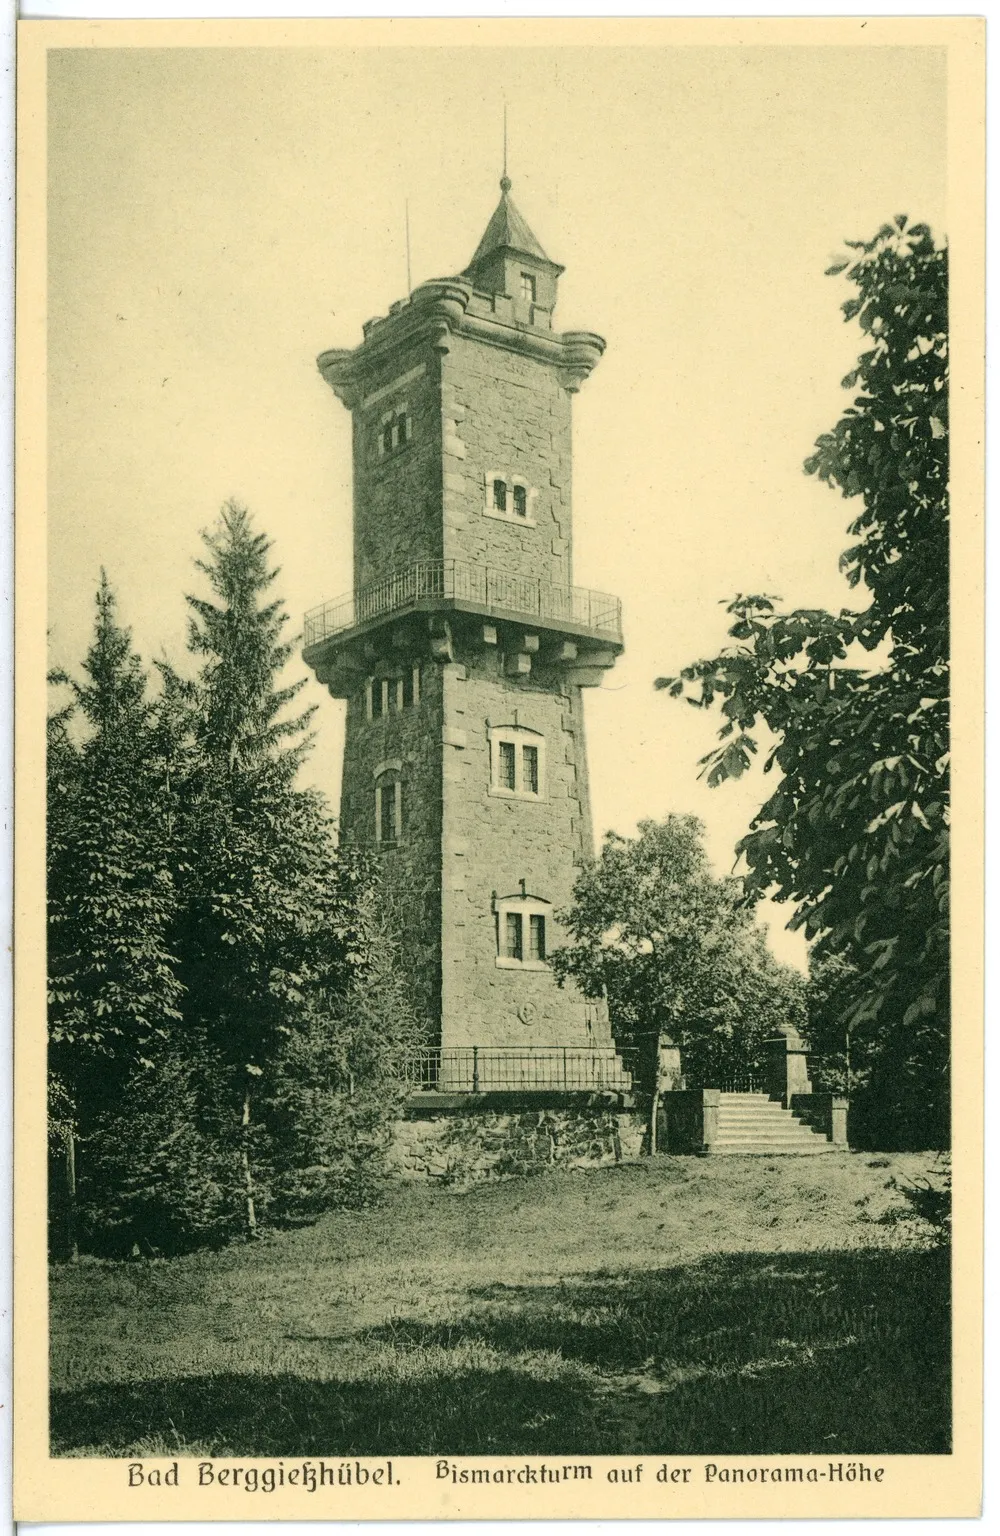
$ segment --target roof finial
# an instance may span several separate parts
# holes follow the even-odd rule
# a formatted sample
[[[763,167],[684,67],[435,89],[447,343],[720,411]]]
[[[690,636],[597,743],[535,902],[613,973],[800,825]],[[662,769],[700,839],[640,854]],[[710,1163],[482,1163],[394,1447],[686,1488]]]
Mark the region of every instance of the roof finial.
[[[503,173],[500,182],[501,191],[505,194],[510,191],[512,184],[507,172],[507,104],[505,98],[503,104]]]

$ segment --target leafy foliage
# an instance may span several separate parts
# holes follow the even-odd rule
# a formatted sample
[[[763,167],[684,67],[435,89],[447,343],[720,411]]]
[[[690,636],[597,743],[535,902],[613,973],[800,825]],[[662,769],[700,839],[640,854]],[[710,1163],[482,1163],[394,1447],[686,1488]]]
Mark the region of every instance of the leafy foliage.
[[[775,961],[744,897],[741,880],[714,878],[702,842],[703,828],[695,816],[671,815],[664,823],[641,822],[636,840],[608,833],[598,859],[586,866],[576,881],[573,906],[560,916],[576,942],[552,952],[550,959],[558,978],[573,977],[587,997],[607,996],[617,1043],[639,1045],[651,1064],[659,1035],[671,1037],[681,1049],[685,1075],[693,1087],[761,1066],[763,1041],[784,1024],[804,1025],[804,978]]]
[[[843,954],[852,966],[853,983],[842,993],[842,1024],[895,1063],[884,1089],[892,1097],[892,1080],[909,1082],[916,1092],[910,1110],[940,1130],[946,1118],[949,998],[948,941],[948,800],[949,794],[947,257],[924,227],[900,216],[831,272],[845,272],[858,291],[843,307],[847,320],[857,319],[870,344],[843,384],[859,392],[832,432],[822,435],[804,469],[861,501],[840,566],[852,586],[866,586],[871,601],[862,610],[780,612],[766,595],[739,596],[728,605],[734,645],[655,684],[701,708],[721,702],[723,743],[702,762],[711,786],[744,773],[757,751],[761,725],[778,739],[764,766],[781,770],[781,780],[737,847],[747,862],[747,892],[795,902],[792,926],[802,926],[825,954]],[[878,654],[867,667],[858,661],[861,651]]]

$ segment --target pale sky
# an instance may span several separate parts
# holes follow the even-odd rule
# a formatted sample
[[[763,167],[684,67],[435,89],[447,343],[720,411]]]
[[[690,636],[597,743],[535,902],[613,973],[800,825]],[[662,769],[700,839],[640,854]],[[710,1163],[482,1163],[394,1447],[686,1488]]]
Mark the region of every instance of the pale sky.
[[[409,198],[414,282],[462,270],[498,199],[503,95],[509,101],[512,196],[551,258],[565,264],[555,325],[605,335],[608,352],[574,402],[574,580],[623,598],[626,652],[603,686],[585,694],[595,831],[633,832],[638,819],[689,810],[703,817],[720,874],[769,784],[758,776],[711,792],[696,777],[696,760],[713,745],[717,721],[652,691],[652,681],[724,643],[724,600],[739,592],[770,591],[796,607],[857,603],[836,569],[854,506],[802,474],[801,462],[849,401],[838,382],[857,356],[861,334],[839,315],[847,286],[822,274],[846,238],[865,238],[899,211],[945,235],[945,52],[932,48],[426,48],[68,49],[50,54],[50,218],[49,621],[52,661],[75,667],[89,642],[99,567],[106,564],[141,654],[183,656],[186,592],[197,586],[198,535],[230,495],[247,504],[274,541],[280,592],[299,627],[304,609],[351,588],[349,417],[315,370],[317,352],[359,343],[362,322],[405,294],[404,201]],[[310,681],[320,739],[307,776],[338,801],[344,706]],[[769,919],[776,953],[801,964],[804,948],[775,909]]]

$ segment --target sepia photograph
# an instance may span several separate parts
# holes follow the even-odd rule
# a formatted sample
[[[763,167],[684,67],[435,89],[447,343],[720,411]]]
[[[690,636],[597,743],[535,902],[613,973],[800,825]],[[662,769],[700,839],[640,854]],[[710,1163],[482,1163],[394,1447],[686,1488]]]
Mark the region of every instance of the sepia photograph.
[[[113,1464],[125,1519],[171,1518],[170,1490],[211,1491],[215,1518],[262,1518],[255,1495],[293,1489],[298,1517],[400,1518],[405,1507],[378,1503],[421,1457],[428,1513],[461,1514],[464,1487],[565,1493],[567,1513],[660,1513],[756,1484],[799,1498],[885,1497],[895,1458],[955,1458],[953,1196],[977,1216],[973,1139],[980,1014],[974,961],[958,1008],[949,899],[954,634],[981,613],[977,552],[964,556],[962,611],[952,614],[948,255],[982,216],[974,150],[963,225],[956,210],[953,46],[981,47],[979,22],[814,38],[803,20],[754,40],[611,24],[592,42],[572,22],[407,34],[405,47],[334,24],[275,34],[23,24],[30,134],[45,180],[21,175],[45,324],[20,330],[19,387],[41,414],[17,568],[37,572],[29,730],[37,771],[20,776],[34,838],[18,948],[34,944],[19,1012],[47,1107],[33,1147],[38,1467]],[[964,772],[965,817],[978,815],[975,668]],[[979,519],[977,448],[964,461],[966,531]],[[966,831],[964,879],[978,892],[978,841]],[[38,1470],[27,1494],[30,1519],[48,1514]],[[964,333],[975,418],[976,318]],[[978,1347],[973,1277],[964,1336]],[[976,945],[977,895],[962,928]]]

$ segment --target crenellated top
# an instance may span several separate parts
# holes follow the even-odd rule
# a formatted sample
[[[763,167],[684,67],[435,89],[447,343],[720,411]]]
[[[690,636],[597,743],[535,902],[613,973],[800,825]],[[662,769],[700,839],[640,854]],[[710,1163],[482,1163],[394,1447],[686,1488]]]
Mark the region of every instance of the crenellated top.
[[[366,379],[377,370],[383,358],[416,341],[429,342],[436,351],[447,352],[451,335],[461,335],[551,364],[567,392],[576,392],[600,359],[607,343],[598,334],[581,331],[557,333],[550,329],[551,312],[534,305],[529,319],[519,318],[515,301],[504,293],[482,293],[460,277],[429,280],[415,289],[408,299],[393,304],[387,316],[370,320],[363,325],[364,341],[355,349],[330,349],[316,359],[320,372],[343,403],[353,411],[364,391]]]

